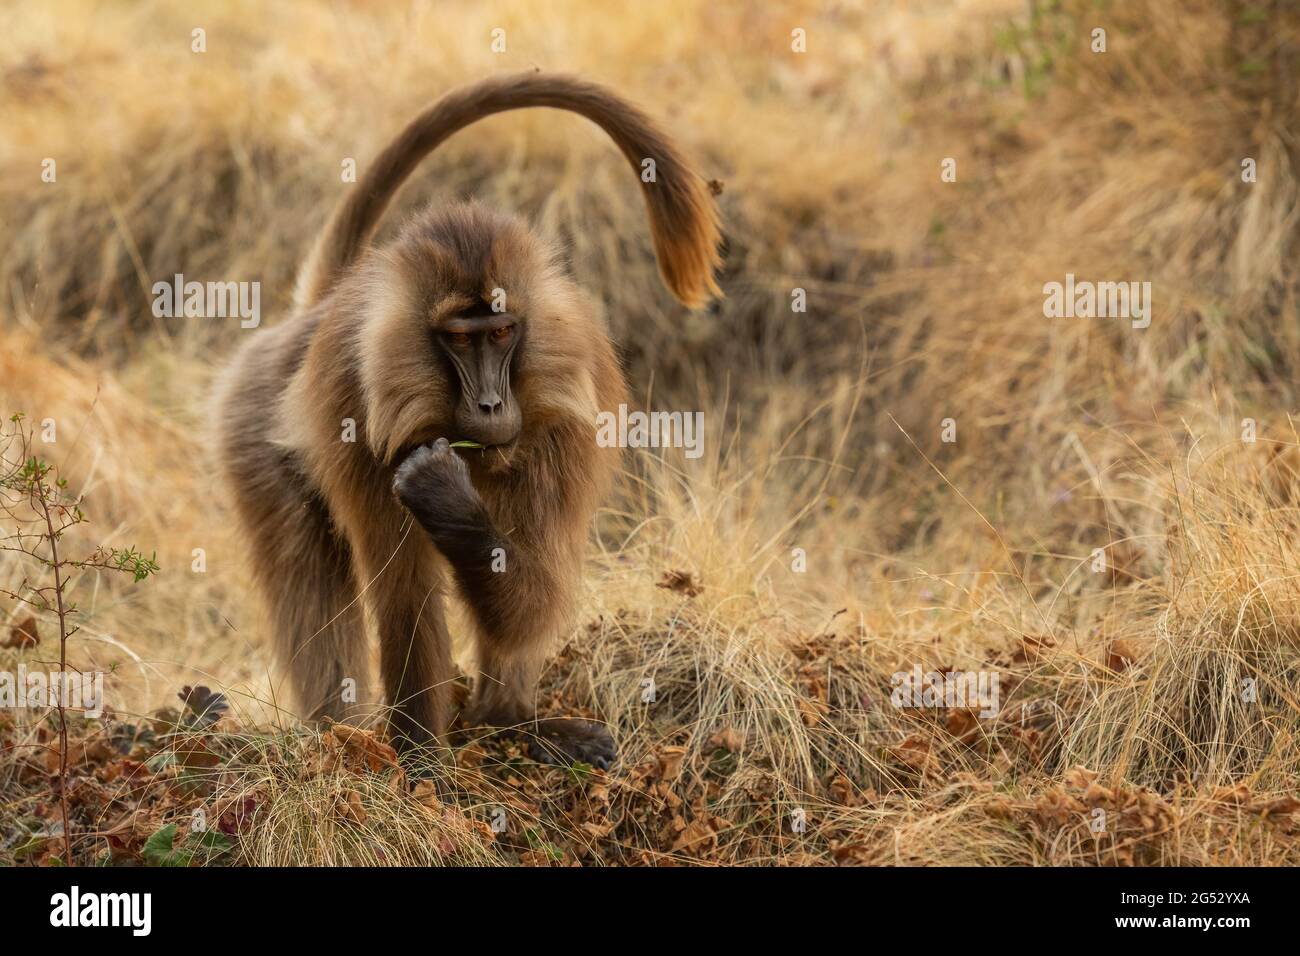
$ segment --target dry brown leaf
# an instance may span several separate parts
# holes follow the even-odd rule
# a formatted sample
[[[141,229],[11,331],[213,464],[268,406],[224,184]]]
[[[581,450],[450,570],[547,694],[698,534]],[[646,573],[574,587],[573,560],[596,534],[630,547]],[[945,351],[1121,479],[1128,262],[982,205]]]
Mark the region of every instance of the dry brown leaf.
[[[890,754],[895,760],[917,772],[925,772],[938,769],[939,765],[938,759],[931,751],[932,744],[929,739],[918,734],[911,734],[897,745],[886,749],[886,753]]]
[[[674,852],[685,851],[698,855],[715,847],[717,843],[716,833],[711,825],[703,819],[695,819],[683,828],[671,848]]]
[[[1108,804],[1114,802],[1116,796],[1114,792],[1094,782],[1087,787],[1082,797],[1083,801],[1091,806],[1096,806],[1103,803]]]
[[[972,709],[948,709],[945,723],[946,731],[962,743],[968,743],[979,737],[979,721],[978,712]]]
[[[222,759],[220,755],[213,752],[202,738],[192,737],[179,740],[172,746],[175,757],[179,765],[192,769],[210,769],[220,764]]]
[[[1138,656],[1128,643],[1121,639],[1115,639],[1107,649],[1106,666],[1111,670],[1117,672],[1123,671],[1138,660]]]
[[[606,821],[597,822],[595,821],[587,821],[581,824],[581,829],[593,837],[599,839],[608,836],[612,831],[614,827],[613,823]]]
[[[387,767],[394,768],[398,767],[397,755],[393,747],[379,739],[370,731],[340,723],[331,726],[327,735],[347,753],[362,758],[368,770],[377,771]]]
[[[1098,779],[1098,773],[1081,766],[1077,766],[1067,771],[1063,776],[1063,781],[1065,785],[1075,789],[1086,790]]]
[[[829,789],[831,796],[838,804],[848,807],[856,806],[858,802],[856,791],[851,781],[845,776],[841,774],[832,779]]]
[[[664,801],[668,808],[674,810],[681,806],[684,802],[668,784],[660,782],[655,784],[651,789],[651,793],[655,796]]]
[[[664,746],[658,753],[658,774],[661,781],[670,783],[676,780],[680,775],[685,753],[685,748],[678,746]]]
[[[37,646],[40,640],[36,618],[29,614],[23,621],[13,624],[10,629],[8,637],[0,646],[7,648],[16,648],[21,650]]]
[[[365,824],[369,817],[362,804],[360,792],[353,790],[348,790],[347,792],[336,797],[335,810],[339,817],[358,826]]]
[[[1250,804],[1249,809],[1264,816],[1281,816],[1295,813],[1300,810],[1300,801],[1291,795],[1266,801],[1260,801]]]
[[[706,747],[715,749],[719,748],[724,749],[732,753],[738,753],[744,748],[745,736],[740,730],[731,726],[726,726],[714,732],[706,742]]]
[[[870,851],[867,845],[859,843],[841,843],[832,840],[831,845],[832,856],[836,863],[845,864],[864,864],[870,862]]]
[[[829,712],[829,706],[822,700],[811,700],[801,696],[798,701],[801,718],[805,726],[812,727],[818,726]]]
[[[488,755],[482,747],[475,743],[464,746],[456,751],[456,765],[469,769],[481,767],[486,760]]]
[[[1013,661],[1020,663],[1026,663],[1036,661],[1041,657],[1044,650],[1054,647],[1056,643],[1052,637],[1045,635],[1038,636],[1032,635],[1022,635],[1021,640],[1021,646],[1013,656]]]
[[[412,791],[412,796],[418,804],[428,811],[436,813],[441,811],[442,805],[438,797],[436,785],[432,781],[425,779],[417,782]]]
[[[656,586],[683,594],[688,597],[693,597],[699,594],[703,586],[697,581],[692,573],[687,571],[670,570],[665,572]]]
[[[1016,815],[1018,807],[1005,797],[1001,796],[997,796],[988,801],[985,807],[986,812],[992,817],[1000,819],[1009,819]]]
[[[1238,805],[1247,803],[1253,795],[1249,787],[1243,782],[1230,787],[1221,787],[1212,794],[1211,799],[1216,802]]]

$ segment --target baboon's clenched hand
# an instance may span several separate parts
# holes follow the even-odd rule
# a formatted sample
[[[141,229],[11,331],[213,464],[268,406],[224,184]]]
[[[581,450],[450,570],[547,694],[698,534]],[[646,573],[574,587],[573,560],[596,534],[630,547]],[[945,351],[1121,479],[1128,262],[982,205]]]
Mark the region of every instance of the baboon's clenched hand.
[[[453,559],[464,553],[467,548],[481,547],[489,544],[484,539],[490,531],[490,521],[480,496],[471,483],[468,467],[443,437],[431,444],[420,446],[408,455],[395,471],[393,490],[399,500],[412,514],[444,554]]]

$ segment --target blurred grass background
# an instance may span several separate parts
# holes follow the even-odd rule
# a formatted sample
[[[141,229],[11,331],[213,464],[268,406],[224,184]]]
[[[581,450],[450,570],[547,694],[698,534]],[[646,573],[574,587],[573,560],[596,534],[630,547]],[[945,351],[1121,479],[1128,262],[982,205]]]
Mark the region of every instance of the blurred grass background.
[[[552,675],[556,690],[616,723],[628,759],[674,740],[696,759],[717,727],[740,720],[757,749],[742,770],[774,782],[783,800],[834,804],[837,841],[870,862],[1079,862],[1100,851],[1086,839],[1050,840],[1003,805],[1006,787],[1040,801],[1075,763],[1125,785],[1206,796],[1245,780],[1265,795],[1287,793],[1300,769],[1295,530],[1297,319],[1297,12],[1295,2],[959,0],[618,5],[597,2],[109,4],[64,0],[0,9],[0,335],[0,409],[60,423],[50,455],[88,498],[94,539],[158,549],[163,575],[138,589],[87,579],[76,584],[87,617],[81,664],[117,667],[109,701],[146,712],[198,679],[228,691],[249,722],[286,721],[244,564],[204,462],[207,381],[245,334],[237,320],[154,319],[149,287],[168,278],[261,282],[264,324],[284,314],[296,267],[343,191],[341,161],[366,162],[413,113],[452,86],[499,71],[533,68],[577,72],[613,86],[661,118],[724,188],[727,298],[707,314],[685,314],[659,285],[636,185],[613,147],[580,119],[542,111],[494,117],[458,135],[421,168],[386,221],[385,235],[418,203],[468,197],[524,215],[568,248],[575,276],[604,302],[640,401],[706,413],[706,457],[628,455],[626,480],[599,523],[577,648]],[[927,743],[927,759],[902,771],[888,748],[913,737],[907,718],[865,704],[914,663],[1019,669],[1011,705],[1039,708],[1042,743]],[[1158,831],[1145,862],[1295,862],[1294,844],[1217,822]],[[1153,323],[1141,331],[1118,319],[1044,319],[1042,285],[1065,277],[1152,282]],[[726,859],[780,858],[791,849],[740,826]],[[636,704],[644,675],[680,689],[656,718]],[[687,570],[704,588],[690,600],[655,584],[666,570]],[[812,684],[796,648],[813,639],[826,673]],[[1241,677],[1259,678],[1261,703],[1240,702]],[[858,795],[845,804],[828,787],[847,777]],[[1107,52],[1090,52],[1093,28],[1106,29]],[[807,53],[791,51],[792,29],[807,30]],[[57,183],[40,181],[44,158],[57,160]],[[793,289],[807,290],[808,312],[791,312]],[[1259,441],[1240,440],[1245,417],[1258,421]],[[957,160],[957,182],[940,181],[943,159]],[[206,30],[207,53],[191,52],[193,28]],[[492,29],[505,29],[506,53],[491,53]],[[206,574],[189,571],[197,547],[207,551]],[[793,548],[807,552],[807,573],[791,570]],[[1243,159],[1257,161],[1258,181],[1242,182]],[[0,575],[16,582],[23,569],[0,559]]]

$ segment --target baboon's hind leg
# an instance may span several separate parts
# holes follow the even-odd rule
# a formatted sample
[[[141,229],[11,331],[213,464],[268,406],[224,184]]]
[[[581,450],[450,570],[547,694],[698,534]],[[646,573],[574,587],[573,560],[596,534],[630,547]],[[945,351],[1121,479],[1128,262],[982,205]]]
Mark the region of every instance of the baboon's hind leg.
[[[369,666],[362,608],[358,599],[347,543],[332,531],[323,505],[314,500],[305,506],[299,505],[282,521],[271,522],[259,532],[263,554],[261,574],[272,612],[271,618],[277,655],[290,676],[301,716],[310,719],[359,720],[370,705]]]
[[[301,460],[272,437],[279,420],[267,409],[278,409],[283,384],[300,364],[308,339],[287,337],[293,326],[283,325],[258,338],[256,348],[246,348],[219,388],[215,465],[233,501],[254,575],[268,607],[277,662],[287,671],[299,713],[307,718],[353,719],[371,703],[364,617],[357,596],[350,549],[344,536],[336,532],[328,509],[316,488],[305,476]]]

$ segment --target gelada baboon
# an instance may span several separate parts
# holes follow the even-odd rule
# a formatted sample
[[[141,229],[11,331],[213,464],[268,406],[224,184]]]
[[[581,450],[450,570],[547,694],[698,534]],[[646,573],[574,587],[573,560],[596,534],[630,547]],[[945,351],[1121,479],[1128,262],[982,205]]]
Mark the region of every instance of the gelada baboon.
[[[451,720],[453,671],[443,603],[451,581],[469,606],[477,634],[478,664],[467,724],[526,727],[540,753],[607,766],[615,752],[606,730],[586,720],[537,718],[533,701],[544,649],[568,624],[591,515],[618,465],[618,451],[596,447],[596,415],[626,400],[623,375],[600,312],[567,274],[558,250],[518,220],[469,203],[429,209],[414,217],[390,244],[373,248],[368,242],[388,202],[419,161],[453,133],[489,114],[531,106],[577,112],[606,131],[639,175],[662,279],[682,303],[697,308],[717,294],[719,219],[710,189],[667,136],[642,111],[597,85],[572,77],[533,73],[495,78],[450,93],[416,118],[380,155],[337,210],[301,272],[294,317],[251,338],[223,379],[218,394],[219,464],[235,504],[255,570],[272,610],[275,640],[307,716],[345,718],[344,679],[366,686],[365,614],[378,634],[382,675],[393,738],[404,749],[435,742]],[[483,450],[450,447],[456,441],[477,442]]]

